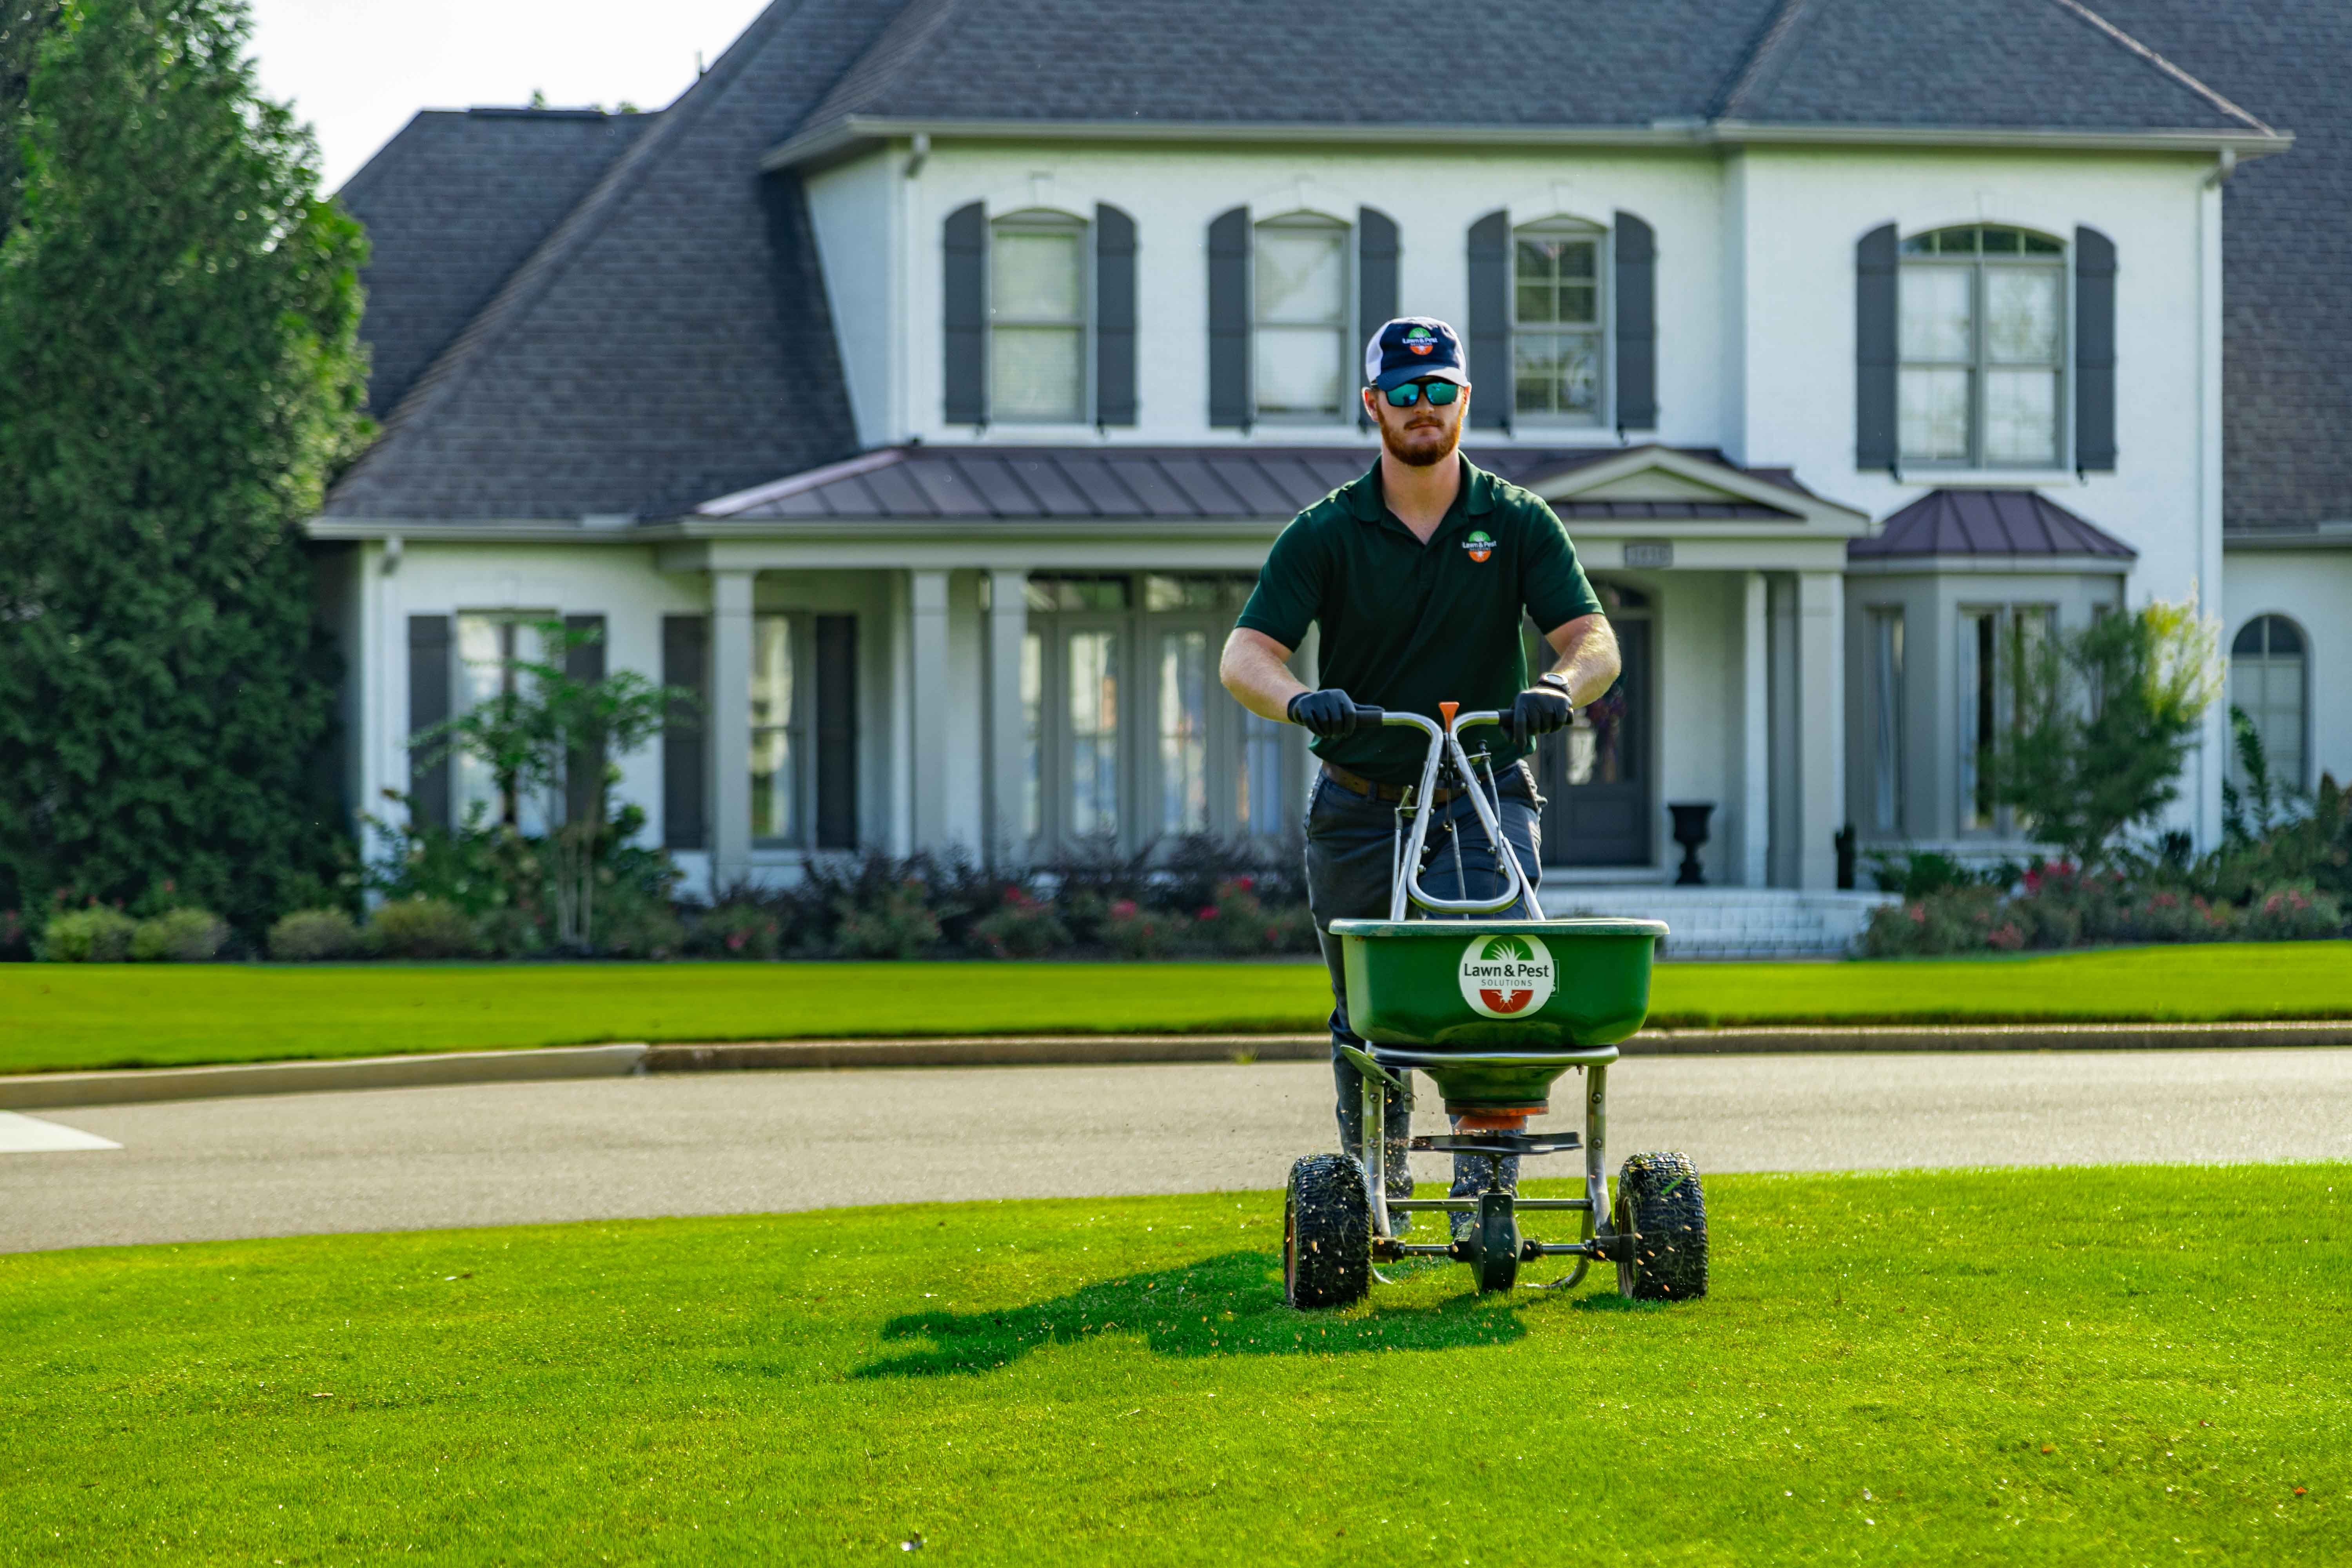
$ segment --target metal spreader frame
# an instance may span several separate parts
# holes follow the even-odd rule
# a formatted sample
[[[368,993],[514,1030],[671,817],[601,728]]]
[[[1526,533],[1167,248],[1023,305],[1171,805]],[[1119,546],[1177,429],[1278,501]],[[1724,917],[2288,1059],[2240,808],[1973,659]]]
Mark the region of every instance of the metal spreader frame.
[[[1570,1289],[1582,1281],[1594,1260],[1619,1264],[1621,1288],[1630,1289],[1636,1237],[1613,1222],[1605,1164],[1607,1068],[1620,1055],[1614,1046],[1493,1053],[1429,1052],[1372,1044],[1367,1048],[1339,1047],[1360,1071],[1362,1088],[1363,1172],[1372,1226],[1371,1254],[1376,1261],[1417,1257],[1446,1258],[1472,1265],[1481,1291],[1512,1289],[1519,1264],[1556,1255],[1578,1259],[1572,1272],[1540,1288]],[[1494,914],[1522,904],[1532,920],[1545,919],[1535,889],[1502,828],[1490,753],[1468,753],[1460,734],[1468,728],[1504,721],[1496,710],[1462,713],[1450,702],[1441,705],[1442,721],[1403,711],[1372,710],[1378,724],[1419,729],[1431,738],[1419,784],[1408,788],[1397,805],[1390,919],[1407,920],[1409,906],[1439,916]],[[1391,1095],[1411,1106],[1409,1074],[1415,1069],[1482,1066],[1578,1068],[1585,1073],[1583,1133],[1486,1131],[1412,1137],[1407,1151],[1486,1155],[1489,1163],[1489,1186],[1476,1197],[1388,1198],[1384,1130]],[[1420,872],[1442,776],[1467,798],[1494,850],[1506,884],[1498,898],[1440,898],[1423,888]],[[1581,1146],[1586,1155],[1584,1195],[1575,1198],[1522,1198],[1502,1186],[1503,1159],[1570,1152]],[[1395,1236],[1391,1214],[1474,1212],[1479,1221],[1461,1237],[1446,1243],[1412,1244]],[[1581,1215],[1578,1240],[1551,1244],[1520,1235],[1517,1218],[1520,1211],[1572,1211]],[[1459,887],[1460,846],[1454,844]]]

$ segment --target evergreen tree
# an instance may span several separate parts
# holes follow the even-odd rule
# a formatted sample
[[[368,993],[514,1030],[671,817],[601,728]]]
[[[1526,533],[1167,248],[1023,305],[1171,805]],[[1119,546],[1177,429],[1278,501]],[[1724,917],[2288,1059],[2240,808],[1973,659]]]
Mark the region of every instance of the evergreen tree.
[[[334,656],[312,613],[311,574],[298,525],[362,437],[358,226],[319,195],[310,132],[256,89],[245,0],[66,0],[41,43],[19,124],[19,200],[0,252],[0,907],[67,896],[133,900],[167,880],[251,931],[334,869],[346,832],[319,763],[332,729]]]
[[[58,9],[58,0],[0,0],[0,239],[7,234],[19,170],[17,132],[25,103],[26,89],[41,37]]]

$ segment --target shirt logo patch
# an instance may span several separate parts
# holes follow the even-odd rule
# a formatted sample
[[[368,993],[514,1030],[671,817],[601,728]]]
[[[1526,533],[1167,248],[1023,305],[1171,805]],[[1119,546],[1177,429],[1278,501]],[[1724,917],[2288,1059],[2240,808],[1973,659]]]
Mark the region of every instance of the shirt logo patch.
[[[1489,559],[1495,548],[1495,541],[1484,531],[1474,531],[1464,542],[1464,547],[1473,563],[1483,563]]]
[[[1436,345],[1433,336],[1425,327],[1414,326],[1404,334],[1404,346],[1416,355],[1425,356],[1431,353]]]

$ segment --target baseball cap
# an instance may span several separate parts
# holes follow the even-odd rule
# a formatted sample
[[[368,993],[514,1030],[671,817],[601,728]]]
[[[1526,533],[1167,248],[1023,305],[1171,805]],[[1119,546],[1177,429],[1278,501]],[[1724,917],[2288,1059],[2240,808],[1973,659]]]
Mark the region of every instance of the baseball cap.
[[[1365,353],[1364,380],[1381,392],[1412,380],[1436,379],[1468,386],[1459,337],[1449,324],[1435,318],[1398,318],[1386,322],[1368,343]]]

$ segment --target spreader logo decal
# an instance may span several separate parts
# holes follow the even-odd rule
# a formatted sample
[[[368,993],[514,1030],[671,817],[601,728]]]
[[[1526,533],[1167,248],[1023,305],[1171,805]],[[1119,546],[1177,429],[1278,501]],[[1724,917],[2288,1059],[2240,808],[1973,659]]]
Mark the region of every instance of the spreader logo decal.
[[[1475,1012],[1490,1018],[1517,1018],[1540,1010],[1552,994],[1555,980],[1554,962],[1544,942],[1531,935],[1492,935],[1475,938],[1462,955],[1459,978],[1463,998]]]
[[[1495,547],[1495,541],[1485,531],[1474,531],[1464,542],[1464,547],[1473,563],[1483,563],[1488,560]]]

